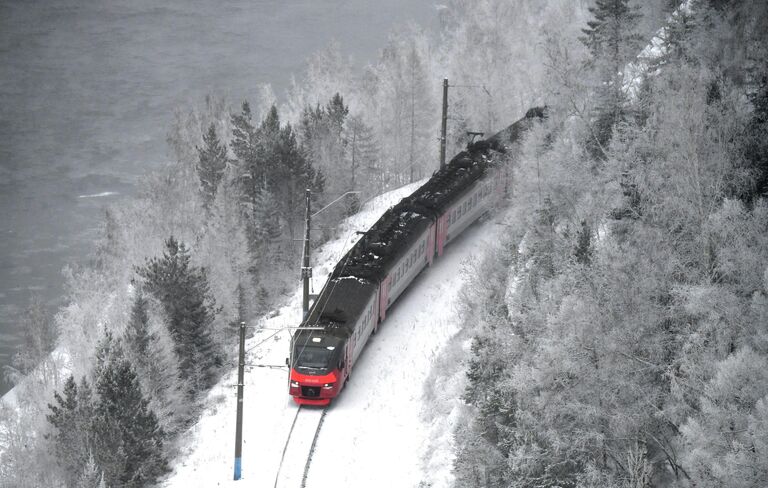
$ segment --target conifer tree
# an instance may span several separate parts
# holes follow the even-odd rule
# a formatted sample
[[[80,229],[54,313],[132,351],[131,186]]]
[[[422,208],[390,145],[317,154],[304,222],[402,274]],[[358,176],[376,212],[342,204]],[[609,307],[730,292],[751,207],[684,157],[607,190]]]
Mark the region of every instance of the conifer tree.
[[[187,390],[190,396],[194,396],[212,385],[217,367],[221,364],[219,346],[214,340],[212,332],[213,322],[217,312],[214,299],[211,295],[205,270],[192,265],[190,253],[184,244],[171,237],[165,243],[166,249],[161,257],[149,259],[145,266],[137,269],[137,273],[144,278],[145,289],[157,299],[163,306],[179,360],[180,377],[186,381]]]
[[[311,163],[303,154],[298,145],[296,137],[290,124],[286,124],[278,133],[278,167],[276,173],[278,178],[275,183],[277,197],[281,207],[281,212],[286,222],[291,240],[293,240],[297,222],[301,219],[304,211],[303,205],[305,190],[308,188],[312,189],[316,179],[316,175]]]
[[[596,0],[594,7],[588,8],[594,19],[587,22],[588,28],[582,30],[585,36],[579,38],[588,49],[591,55],[588,65],[594,72],[597,78],[597,98],[592,138],[587,144],[592,154],[601,158],[615,128],[627,119],[626,95],[623,89],[623,74],[625,64],[638,54],[643,39],[635,31],[641,16],[637,8],[630,5],[630,0]]]
[[[376,192],[382,190],[381,170],[379,166],[380,148],[372,128],[366,124],[361,115],[354,115],[349,118],[347,130],[348,134],[349,144],[347,155],[349,162],[349,188]]]
[[[55,392],[54,396],[56,403],[47,405],[51,413],[46,416],[54,431],[47,437],[53,441],[54,452],[57,462],[64,472],[64,480],[67,487],[79,487],[81,478],[86,472],[93,447],[92,420],[93,411],[92,392],[89,383],[83,377],[79,389],[72,375],[65,382],[62,394]]]
[[[591,238],[591,230],[586,221],[581,221],[581,227],[577,233],[577,241],[574,250],[574,256],[578,264],[589,265],[591,262],[592,257]]]
[[[336,140],[335,142],[341,146],[344,144],[342,136],[346,119],[350,109],[344,103],[343,98],[337,91],[328,103],[326,108],[326,112],[328,120],[328,124],[331,134]]]
[[[227,151],[225,146],[221,144],[216,134],[215,125],[212,123],[209,127],[207,133],[203,135],[203,147],[197,147],[198,155],[197,173],[200,180],[204,205],[209,208],[214,199],[219,184],[224,174],[227,162]]]
[[[751,185],[743,192],[745,201],[754,202],[757,198],[768,196],[768,65],[762,78],[759,88],[752,98],[754,110],[743,137],[742,149],[748,169],[751,173]]]
[[[424,160],[427,153],[426,144],[428,140],[429,115],[429,92],[427,82],[427,75],[421,57],[416,49],[416,45],[412,44],[405,61],[406,67],[407,84],[408,88],[407,112],[409,121],[409,144],[409,181],[413,182],[416,176],[421,177],[423,173]]]
[[[151,484],[169,470],[163,444],[165,434],[158,424],[156,416],[149,407],[149,402],[142,394],[137,376],[130,362],[125,356],[120,342],[115,340],[108,332],[98,347],[95,384],[98,397],[94,411],[93,424],[95,448],[93,452],[96,462],[103,471],[105,484],[109,486],[142,487]]]
[[[171,432],[185,420],[186,400],[179,386],[179,377],[178,362],[171,343],[165,335],[165,328],[150,316],[150,300],[139,287],[136,293],[129,320],[124,336],[126,352],[138,375],[142,390],[149,399],[152,408],[158,417],[159,422],[166,432]]]
[[[280,209],[271,191],[265,188],[259,191],[256,197],[253,212],[252,244],[259,246],[260,249],[279,238],[281,234]]]
[[[96,463],[94,456],[91,452],[86,463],[85,467],[76,484],[77,488],[99,488],[106,486],[104,480],[103,474]]]
[[[274,191],[273,188],[278,185],[280,178],[280,160],[281,156],[280,139],[280,121],[278,112],[276,106],[272,105],[260,125],[257,131],[257,158],[259,166],[253,169],[255,176],[261,185],[260,188],[267,188]]]
[[[250,107],[247,101],[242,104],[241,114],[231,116],[231,121],[233,128],[233,138],[230,145],[236,158],[235,164],[236,168],[235,180],[242,193],[243,202],[246,206],[253,205],[257,194],[263,185],[263,177],[259,169],[259,149],[257,131],[252,122],[252,116]]]

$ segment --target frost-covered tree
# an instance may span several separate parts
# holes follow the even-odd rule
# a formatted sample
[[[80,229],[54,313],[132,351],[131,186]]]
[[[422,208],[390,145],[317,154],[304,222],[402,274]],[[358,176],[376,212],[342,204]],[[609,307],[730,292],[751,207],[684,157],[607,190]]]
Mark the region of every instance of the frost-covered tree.
[[[25,376],[34,373],[37,378],[47,384],[56,385],[58,381],[58,366],[50,355],[56,346],[58,334],[55,325],[40,297],[33,297],[23,315],[21,321],[22,341],[12,359],[10,367],[6,367],[5,374],[15,383]]]
[[[185,245],[170,237],[165,243],[165,250],[161,257],[148,260],[144,266],[136,268],[137,273],[144,279],[144,289],[154,297],[162,305],[179,360],[179,372],[189,395],[193,398],[211,386],[221,361],[220,345],[215,341],[212,326],[217,311],[214,299],[210,294],[207,274],[205,270],[191,264],[191,255]]]
[[[142,390],[150,402],[150,406],[158,417],[158,421],[166,433],[174,433],[178,427],[185,422],[189,414],[189,407],[179,382],[179,371],[178,360],[170,336],[158,310],[160,306],[152,303],[151,298],[145,296],[139,287],[135,293],[129,320],[124,333],[125,351],[137,374]]]
[[[53,448],[57,463],[64,473],[64,482],[67,487],[76,488],[81,487],[81,480],[88,469],[88,464],[91,459],[94,447],[93,420],[94,408],[91,388],[84,376],[78,386],[72,375],[65,381],[62,393],[54,392],[55,404],[48,404],[50,412],[47,416],[47,420],[51,424],[52,432],[49,436],[53,444]]]
[[[256,128],[253,124],[250,104],[246,101],[242,103],[241,114],[232,114],[231,121],[233,129],[230,146],[236,158],[235,164],[236,172],[234,178],[242,191],[242,195],[245,203],[253,205],[254,200],[258,192],[264,186],[264,170],[258,156],[259,145]]]
[[[165,435],[141,390],[137,376],[130,362],[125,356],[120,342],[115,340],[107,333],[99,346],[97,357],[98,362],[95,372],[95,390],[97,395],[92,422],[95,448],[93,454],[97,464],[104,474],[104,482],[108,486],[142,487],[156,482],[160,477],[169,471],[164,445]]]
[[[741,194],[748,202],[760,197],[768,199],[768,65],[767,65],[760,81],[759,88],[752,97],[754,109],[742,138],[742,149],[747,168],[750,173],[750,182]]]
[[[596,90],[595,119],[591,138],[588,145],[594,155],[602,154],[615,129],[621,124],[627,121],[628,111],[626,95],[623,88],[624,66],[638,54],[643,41],[637,32],[638,22],[641,16],[640,11],[627,0],[596,0],[595,5],[588,9],[594,18],[587,22],[587,28],[583,29],[582,43],[588,48],[591,55],[588,65],[595,74],[597,85]]]
[[[717,364],[715,375],[704,387],[699,400],[700,410],[681,427],[685,450],[686,464],[695,486],[708,487],[730,487],[761,486],[768,478],[768,404],[768,358],[746,347]]]
[[[215,198],[216,192],[224,174],[227,162],[227,151],[226,146],[221,143],[216,133],[216,126],[212,123],[203,137],[203,147],[197,147],[198,154],[197,171],[200,182],[204,205],[209,208]]]

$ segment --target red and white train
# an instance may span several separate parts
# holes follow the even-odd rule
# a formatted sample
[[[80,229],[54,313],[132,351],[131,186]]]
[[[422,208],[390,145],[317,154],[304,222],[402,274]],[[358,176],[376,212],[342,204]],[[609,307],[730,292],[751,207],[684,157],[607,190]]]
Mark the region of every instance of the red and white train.
[[[312,306],[302,326],[313,328],[300,330],[294,335],[291,345],[289,393],[298,404],[327,405],[342,389],[369,338],[386,318],[387,311],[421,271],[442,255],[446,246],[489,209],[505,190],[506,178],[502,155],[536,119],[544,117],[544,109],[536,108],[528,111],[524,118],[490,138],[473,144],[455,157],[412,194],[387,211],[362,237],[339,262]]]

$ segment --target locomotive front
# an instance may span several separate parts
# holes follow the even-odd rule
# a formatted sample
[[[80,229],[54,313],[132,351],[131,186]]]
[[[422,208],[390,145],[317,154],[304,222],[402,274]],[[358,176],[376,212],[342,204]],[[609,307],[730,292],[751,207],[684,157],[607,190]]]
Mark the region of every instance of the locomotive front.
[[[292,340],[290,364],[290,382],[289,393],[297,404],[304,405],[328,405],[340,390],[340,384],[344,367],[343,355],[344,343],[343,339],[335,336],[324,330],[301,330],[295,334]]]

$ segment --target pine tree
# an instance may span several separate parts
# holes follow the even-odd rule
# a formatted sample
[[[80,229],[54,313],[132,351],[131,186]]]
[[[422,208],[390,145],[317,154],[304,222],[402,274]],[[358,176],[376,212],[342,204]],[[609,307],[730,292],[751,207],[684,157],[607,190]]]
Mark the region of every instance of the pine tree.
[[[256,178],[260,180],[262,184],[261,188],[266,188],[272,190],[277,185],[280,178],[281,164],[280,132],[281,132],[279,115],[276,106],[272,105],[260,125],[257,131],[257,155],[259,167],[255,169]]]
[[[252,122],[252,116],[250,107],[247,101],[242,103],[242,112],[238,115],[232,115],[231,120],[233,128],[233,138],[230,144],[232,151],[236,157],[235,165],[236,169],[235,180],[242,193],[243,203],[247,206],[253,206],[257,193],[263,186],[263,173],[260,168],[259,161],[259,148],[257,131]]]
[[[372,128],[366,124],[361,115],[354,115],[349,118],[347,130],[349,142],[347,154],[349,161],[349,175],[350,179],[349,188],[376,194],[383,190],[383,182],[381,178],[381,169],[379,165],[380,153],[380,148]]]
[[[592,257],[591,238],[591,230],[586,221],[581,221],[581,227],[577,233],[577,241],[574,250],[574,256],[577,263],[585,265],[590,265]]]
[[[257,247],[251,251],[263,250],[265,246],[278,239],[281,234],[280,208],[271,191],[267,189],[261,189],[257,195],[253,211],[253,223],[251,235],[251,243]]]
[[[204,147],[197,147],[198,155],[197,173],[201,184],[201,190],[205,207],[209,208],[214,199],[219,184],[223,177],[227,162],[227,151],[225,146],[221,144],[217,136],[214,123],[209,126],[207,133],[203,135]]]
[[[281,127],[278,113],[276,107],[272,106],[259,128],[260,157],[266,169],[266,187],[274,198],[278,206],[281,218],[285,221],[291,243],[296,229],[296,224],[303,210],[301,203],[303,201],[305,189],[312,188],[317,176],[310,161],[306,156],[306,152],[299,147],[295,132],[289,123]],[[305,129],[307,124],[303,122]]]
[[[137,376],[131,364],[124,354],[120,343],[107,333],[99,346],[95,382],[98,398],[94,411],[93,423],[95,446],[93,453],[99,467],[103,470],[105,485],[110,486],[141,487],[156,482],[158,478],[168,472],[168,465],[163,446],[164,432],[159,426],[156,416],[149,407],[149,402],[142,394]]]
[[[591,55],[588,65],[596,74],[598,83],[597,92],[598,101],[595,110],[595,118],[592,137],[588,144],[591,153],[600,158],[604,157],[604,151],[615,129],[628,119],[628,110],[626,106],[626,95],[623,89],[623,74],[625,64],[637,55],[641,46],[642,39],[636,31],[640,15],[637,8],[630,6],[629,0],[596,0],[595,6],[588,9],[595,19],[587,22],[588,28],[583,30],[584,36],[579,39],[588,49]]]
[[[742,149],[747,168],[751,173],[751,184],[743,193],[743,197],[746,201],[753,202],[758,198],[768,196],[768,65],[762,79],[758,90],[752,98],[754,110],[743,136]]]
[[[276,172],[275,193],[288,229],[291,242],[293,241],[296,229],[296,225],[303,213],[303,205],[305,190],[312,187],[315,180],[315,172],[309,160],[305,158],[297,143],[296,137],[290,124],[286,124],[280,131],[278,137],[278,167]]]
[[[166,249],[161,258],[152,258],[142,267],[136,269],[137,273],[144,278],[145,289],[157,299],[163,306],[179,360],[180,377],[186,381],[187,391],[193,397],[213,384],[217,367],[221,364],[219,346],[214,340],[212,332],[213,322],[217,312],[214,299],[211,295],[205,270],[191,265],[191,256],[185,245],[170,237],[165,244]]]
[[[139,288],[136,293],[131,313],[130,320],[126,332],[126,341],[136,358],[147,358],[150,344],[156,339],[149,329],[149,320],[147,300]]]
[[[339,146],[343,146],[344,142],[343,137],[344,124],[349,113],[349,108],[344,103],[343,97],[337,92],[327,104],[325,113],[327,114],[328,126],[331,134],[335,141]]]
[[[408,88],[407,110],[409,122],[409,152],[409,181],[414,182],[415,176],[422,177],[425,157],[428,153],[426,146],[428,142],[429,112],[429,92],[427,84],[427,76],[422,61],[414,43],[406,56],[406,72]]]
[[[96,463],[94,456],[93,457],[92,451],[89,456],[84,469],[77,481],[76,488],[99,488],[105,485],[103,474]]]
[[[126,352],[138,375],[142,390],[150,400],[150,404],[164,430],[170,434],[186,420],[186,399],[179,389],[179,374],[177,358],[171,343],[168,339],[164,327],[150,317],[150,301],[139,288],[136,293],[130,317],[124,336]]]
[[[63,396],[57,392],[54,393],[56,404],[48,404],[50,412],[46,417],[53,428],[53,432],[47,436],[53,443],[54,452],[57,462],[64,472],[64,480],[67,487],[79,487],[81,478],[87,470],[88,464],[93,446],[92,422],[93,408],[91,387],[83,377],[79,389],[72,375],[64,383]]]

